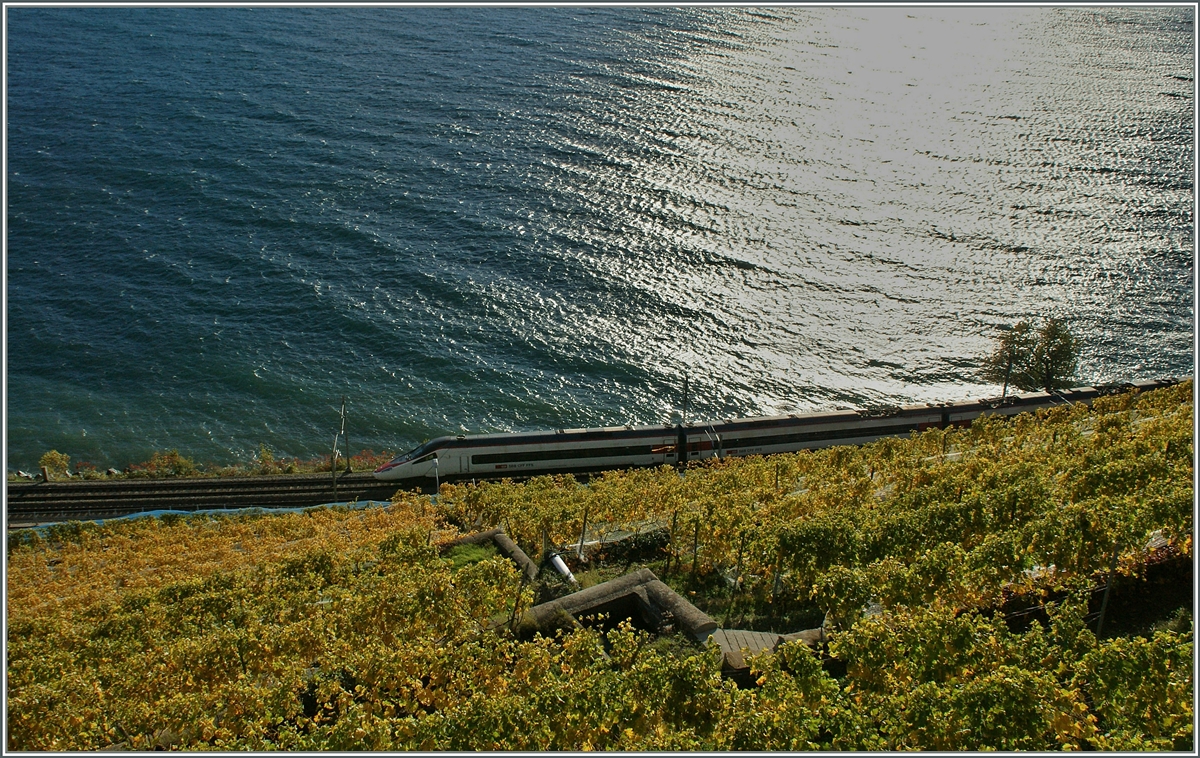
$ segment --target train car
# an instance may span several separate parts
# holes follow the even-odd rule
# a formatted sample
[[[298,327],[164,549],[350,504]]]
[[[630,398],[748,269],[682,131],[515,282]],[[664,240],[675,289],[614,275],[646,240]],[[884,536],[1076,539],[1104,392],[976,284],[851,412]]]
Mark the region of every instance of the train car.
[[[436,438],[392,460],[375,471],[375,477],[385,480],[399,480],[417,477],[498,477],[670,464],[678,462],[679,436],[677,429],[669,425],[558,430],[546,432],[477,435]]]
[[[689,423],[685,425],[634,426],[500,434],[446,436],[433,439],[377,468],[374,477],[387,481],[438,477],[445,479],[518,477],[551,473],[578,473],[611,469],[679,464],[714,457],[761,455],[848,444],[865,444],[885,437],[904,436],[927,429],[967,425],[983,414],[1013,415],[1062,404],[1087,403],[1102,395],[1136,388],[1144,391],[1177,383],[1174,378],[1139,383],[1076,388],[1053,393],[1039,392],[1015,394],[1002,398],[860,410],[849,410]]]

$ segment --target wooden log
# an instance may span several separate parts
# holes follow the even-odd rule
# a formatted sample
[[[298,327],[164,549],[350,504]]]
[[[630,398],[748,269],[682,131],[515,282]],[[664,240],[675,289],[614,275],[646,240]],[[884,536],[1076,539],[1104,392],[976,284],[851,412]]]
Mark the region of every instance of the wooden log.
[[[502,530],[493,535],[492,539],[497,548],[503,555],[516,563],[523,572],[528,582],[536,581],[539,573],[538,568],[519,546]]]
[[[636,586],[633,591],[637,608],[643,620],[656,634],[661,632],[665,621],[662,607],[650,598],[647,589],[649,583]]]
[[[719,626],[717,622],[677,593],[656,577],[645,583],[645,589],[650,600],[661,609],[669,612],[675,617],[678,627],[699,642],[704,642]]]
[[[820,627],[812,629],[804,630],[784,635],[781,636],[781,643],[796,641],[800,641],[811,647],[817,647],[826,641],[825,631],[823,627]]]
[[[652,571],[644,568],[617,578],[563,597],[556,600],[569,612],[574,613],[630,593],[636,587],[656,578]]]
[[[460,537],[443,544],[439,546],[439,552],[445,552],[454,547],[461,545],[477,544],[494,541],[494,537],[503,531],[498,527],[487,531],[480,532]]]
[[[523,628],[530,628],[547,631],[559,628],[562,613],[572,616],[588,612],[590,609],[607,604],[633,592],[634,588],[656,578],[649,569],[642,569],[618,578],[534,607],[527,611],[521,622]]]
[[[662,582],[648,569],[642,569],[618,578],[534,607],[528,611],[522,621],[524,628],[552,630],[561,627],[561,614],[565,612],[573,617],[615,602],[627,595],[633,594],[659,616],[666,610],[675,618],[678,628],[698,642],[704,642],[718,627],[718,623]]]

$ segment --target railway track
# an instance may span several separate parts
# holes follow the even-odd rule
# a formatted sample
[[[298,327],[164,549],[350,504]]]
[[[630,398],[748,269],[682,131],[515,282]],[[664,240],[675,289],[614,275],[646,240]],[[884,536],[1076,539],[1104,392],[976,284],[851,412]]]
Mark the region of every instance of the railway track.
[[[101,519],[160,509],[192,511],[210,509],[255,507],[272,508],[313,506],[333,502],[389,500],[400,487],[395,483],[380,482],[369,473],[340,474],[335,487],[331,474],[291,475],[208,478],[111,480],[107,481],[7,483],[7,527],[11,528],[58,521]]]
[[[7,528],[13,528],[57,521],[103,519],[151,510],[175,510],[192,511],[209,509],[307,507],[333,502],[388,500],[400,489],[419,489],[429,495],[436,491],[434,482],[427,477],[389,482],[378,481],[371,473],[348,473],[337,476],[336,484],[330,474],[309,474],[212,478],[104,480],[72,482],[7,483]],[[1134,389],[1148,390],[1177,383],[1175,378],[1154,381],[1078,388],[1016,407],[1012,398],[1004,404],[1008,412],[1067,402],[1089,402],[1099,396]],[[493,474],[462,474],[442,476],[441,482],[508,478],[518,483],[543,472],[529,471],[498,471]],[[1001,406],[999,400],[957,404],[965,420]],[[594,465],[575,468],[555,468],[554,474],[572,474],[582,481],[603,468]],[[900,425],[899,430],[879,429],[882,434],[904,436],[922,427],[915,422]],[[851,434],[843,439],[829,440],[824,444],[858,444],[858,438]],[[738,454],[745,455],[765,449],[742,446]],[[943,409],[941,427],[953,422],[949,413]],[[628,462],[606,468],[626,468],[633,464]],[[873,419],[879,416],[859,413],[863,419]],[[759,438],[748,436],[749,445]]]
[[[433,480],[414,482],[381,482],[368,473],[339,474],[335,490],[330,474],[310,474],[207,478],[101,480],[75,482],[7,483],[6,526],[10,529],[63,521],[103,519],[156,510],[192,511],[213,509],[310,507],[333,502],[388,501],[397,491],[406,490],[434,494],[437,489]],[[592,471],[571,472],[581,481],[587,481]],[[441,482],[469,481],[472,477],[442,477]],[[529,477],[510,477],[515,482],[525,481]]]

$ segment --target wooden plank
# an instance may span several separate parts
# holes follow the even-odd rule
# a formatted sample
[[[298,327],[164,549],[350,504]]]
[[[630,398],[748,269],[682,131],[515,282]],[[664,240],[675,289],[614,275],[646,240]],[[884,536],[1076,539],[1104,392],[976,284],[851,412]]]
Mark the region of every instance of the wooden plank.
[[[747,667],[744,650],[751,655],[755,655],[774,650],[781,639],[780,635],[773,633],[759,632],[744,630],[736,630],[718,629],[713,633],[712,638],[719,646],[723,652],[726,667],[732,669],[741,669]]]

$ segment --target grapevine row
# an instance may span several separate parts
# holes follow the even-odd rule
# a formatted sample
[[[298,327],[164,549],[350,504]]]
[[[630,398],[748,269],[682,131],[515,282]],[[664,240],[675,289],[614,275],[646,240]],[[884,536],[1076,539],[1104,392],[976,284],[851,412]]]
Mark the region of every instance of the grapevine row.
[[[10,534],[8,574],[8,748],[18,750],[179,747],[250,750],[551,749],[707,750],[770,749],[1191,749],[1193,636],[1189,624],[1131,636],[1096,637],[1083,597],[1099,574],[1137,575],[1154,545],[1192,554],[1192,388],[1189,382],[1163,390],[1103,398],[1091,409],[1075,407],[849,448],[715,462],[680,473],[672,469],[612,472],[582,485],[569,477],[442,487],[438,498],[403,492],[385,509],[169,519],[58,527],[41,536]],[[606,632],[585,628],[556,639],[516,637],[494,622],[534,603],[534,589],[503,556],[462,563],[439,556],[438,545],[462,532],[501,526],[532,556],[543,544],[577,545],[586,520],[588,537],[665,526],[671,536],[652,560],[654,572],[699,606],[737,620],[796,618],[812,607],[830,631],[825,661],[798,642],[753,660],[753,688],[722,679],[720,653],[620,625]],[[1000,615],[979,612],[1016,593],[1053,592],[1048,624],[1013,630]],[[597,569],[573,559],[581,579]]]

